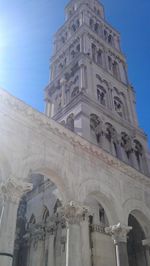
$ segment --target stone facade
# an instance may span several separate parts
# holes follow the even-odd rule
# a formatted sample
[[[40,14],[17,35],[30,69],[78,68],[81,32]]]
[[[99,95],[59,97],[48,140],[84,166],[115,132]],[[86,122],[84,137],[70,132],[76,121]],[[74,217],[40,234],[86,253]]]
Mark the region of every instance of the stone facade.
[[[128,266],[150,266],[150,261],[150,174],[150,159],[145,134],[139,129],[135,109],[135,97],[133,89],[129,84],[126,68],[126,62],[120,47],[120,34],[105,21],[104,8],[97,0],[71,0],[66,8],[66,22],[56,34],[55,39],[55,51],[51,63],[51,81],[45,90],[46,114],[41,114],[0,88],[0,122],[1,126],[0,137],[0,265],[7,266]]]

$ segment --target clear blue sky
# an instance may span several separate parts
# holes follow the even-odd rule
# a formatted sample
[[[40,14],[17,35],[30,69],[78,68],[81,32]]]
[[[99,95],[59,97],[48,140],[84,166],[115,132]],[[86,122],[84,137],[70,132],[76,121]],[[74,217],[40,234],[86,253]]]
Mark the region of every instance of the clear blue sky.
[[[48,84],[49,76],[49,60],[52,53],[53,34],[64,21],[64,7],[68,2],[68,0],[0,0],[0,87],[4,88],[27,103],[41,111],[44,111],[43,92],[44,87]],[[140,125],[150,137],[150,16],[149,12],[150,8],[150,0],[103,0],[107,21],[119,30],[122,36],[122,49],[127,57],[129,76],[130,81],[135,88],[137,96],[137,108]]]

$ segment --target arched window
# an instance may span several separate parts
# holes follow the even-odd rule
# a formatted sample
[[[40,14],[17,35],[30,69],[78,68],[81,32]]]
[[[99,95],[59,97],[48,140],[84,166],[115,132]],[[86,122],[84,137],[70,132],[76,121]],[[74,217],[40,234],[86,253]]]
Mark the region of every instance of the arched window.
[[[36,224],[36,219],[34,215],[35,214],[32,214],[30,220],[29,219],[29,224],[33,224],[31,225]]]
[[[143,154],[144,156],[143,151],[143,147],[141,143],[137,140],[135,138],[134,143],[134,151],[138,166],[139,170],[143,171],[144,169],[144,164],[143,166],[144,162],[144,159]]]
[[[112,66],[113,70],[113,74],[115,78],[119,79],[120,78],[119,75],[119,70],[118,63],[115,61]]]
[[[73,49],[71,52],[71,58],[73,59],[75,56],[75,51]]]
[[[115,110],[120,117],[123,117],[124,113],[124,109],[123,111],[124,107],[123,109],[123,104],[119,97],[114,97],[114,106]]]
[[[109,224],[104,208],[100,205],[102,204],[99,204],[99,205],[99,217],[100,223],[103,227],[104,225],[104,228],[110,225]]]
[[[77,19],[76,23],[77,29],[80,25],[80,23],[79,19]]]
[[[60,200],[58,198],[57,200],[54,207],[54,215],[56,213],[58,208],[62,206],[62,204]]]
[[[76,30],[76,25],[74,24],[73,23],[72,28],[73,32],[77,31]]]
[[[72,113],[67,117],[66,124],[66,128],[67,128],[72,131],[74,131],[74,122],[75,118],[74,120],[74,114]]]
[[[90,19],[89,23],[91,28],[93,28],[93,23],[94,25],[93,19],[90,18]]]
[[[102,55],[102,51],[100,49],[97,54],[97,64],[102,66],[103,64]]]
[[[92,58],[95,62],[96,60],[96,54],[97,50],[96,45],[92,43]]]
[[[49,211],[47,207],[45,205],[43,212],[43,214],[42,219],[44,223],[46,223],[49,217]]]
[[[108,66],[110,71],[112,71],[112,60],[110,56],[108,56]]]
[[[99,24],[97,23],[95,23],[94,28],[95,32],[98,33],[99,31]]]
[[[104,31],[104,38],[107,42],[108,34],[106,30],[104,30]]]
[[[76,97],[79,93],[79,87],[75,87],[72,92],[71,97],[72,98]]]
[[[80,52],[80,44],[78,44],[76,48],[76,51],[79,52]]]
[[[106,129],[105,134],[107,140],[110,144],[109,146],[109,150],[114,156],[119,157],[119,147],[118,136],[117,132],[113,126],[109,123],[106,123],[105,126]]]
[[[97,86],[97,99],[102,105],[106,105],[106,92],[104,88],[102,86],[98,85]]]
[[[111,46],[113,42],[113,38],[112,35],[109,35],[108,38],[108,42]]]
[[[131,156],[133,150],[132,145],[132,141],[130,137],[124,132],[122,132],[121,135],[121,146],[124,152],[124,154],[122,154],[123,160],[130,162]]]

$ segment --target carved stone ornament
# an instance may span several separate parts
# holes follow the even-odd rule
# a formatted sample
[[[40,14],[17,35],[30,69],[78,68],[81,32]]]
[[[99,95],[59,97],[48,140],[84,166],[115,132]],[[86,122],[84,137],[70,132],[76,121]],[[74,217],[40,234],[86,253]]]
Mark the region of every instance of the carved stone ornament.
[[[59,210],[62,215],[69,224],[80,224],[80,222],[84,221],[88,215],[89,210],[88,209],[86,206],[83,206],[76,202],[71,201],[71,202],[67,204],[67,205],[63,207]]]
[[[9,201],[13,202],[18,203],[22,196],[26,193],[32,190],[32,184],[23,182],[23,181],[14,178],[10,178],[4,183],[2,183],[0,190],[0,195],[1,193],[5,201]]]
[[[128,227],[128,226],[121,225],[121,223],[117,223],[119,224],[115,225],[105,228],[105,232],[110,235],[111,235],[114,242],[116,245],[119,242],[126,242],[127,240],[127,235],[130,231],[131,229],[132,231],[132,227]]]

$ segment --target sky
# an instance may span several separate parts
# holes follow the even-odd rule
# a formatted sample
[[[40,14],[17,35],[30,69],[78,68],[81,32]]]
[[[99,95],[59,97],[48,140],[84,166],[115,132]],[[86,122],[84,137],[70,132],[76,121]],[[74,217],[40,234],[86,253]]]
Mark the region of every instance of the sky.
[[[0,0],[0,86],[8,91],[15,96],[19,98],[40,111],[44,111],[44,89],[49,81],[49,62],[53,49],[53,38],[54,34],[64,21],[64,8],[69,0]],[[137,108],[140,126],[148,135],[150,144],[150,16],[149,12],[150,8],[150,0],[101,0],[105,8],[106,20],[116,28],[121,34],[121,42],[122,50],[127,59],[129,78],[130,82],[134,87],[136,92]]]

